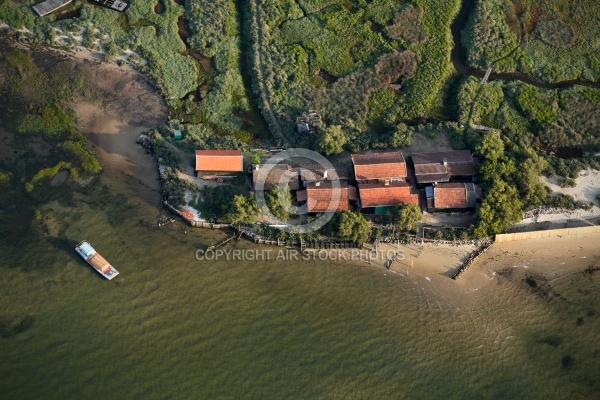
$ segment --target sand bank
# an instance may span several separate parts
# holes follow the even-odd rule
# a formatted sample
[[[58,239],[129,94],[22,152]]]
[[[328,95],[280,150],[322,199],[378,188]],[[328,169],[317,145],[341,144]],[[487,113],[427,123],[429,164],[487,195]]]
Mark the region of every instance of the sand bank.
[[[371,265],[381,268],[383,273],[396,275],[402,279],[409,279],[440,294],[447,300],[458,300],[462,295],[484,290],[490,290],[489,295],[493,296],[493,286],[498,278],[505,275],[518,276],[517,270],[524,273],[532,273],[546,277],[592,268],[600,269],[600,233],[524,240],[502,243],[495,243],[470,265],[457,281],[451,279],[452,274],[459,268],[462,263],[476,248],[475,244],[463,245],[433,244],[395,245],[383,244],[378,247],[378,256],[372,259]],[[397,255],[389,270],[384,269],[385,263],[393,253]]]
[[[166,107],[161,98],[153,89],[146,79],[136,72],[121,69],[113,64],[84,62],[72,60],[84,65],[87,79],[95,85],[99,93],[100,101],[94,102],[78,99],[71,105],[75,111],[78,119],[77,129],[89,139],[103,166],[105,173],[112,176],[123,175],[130,190],[137,196],[154,205],[158,200],[158,193],[160,186],[155,160],[136,144],[136,140],[142,132],[166,122],[167,116]]]

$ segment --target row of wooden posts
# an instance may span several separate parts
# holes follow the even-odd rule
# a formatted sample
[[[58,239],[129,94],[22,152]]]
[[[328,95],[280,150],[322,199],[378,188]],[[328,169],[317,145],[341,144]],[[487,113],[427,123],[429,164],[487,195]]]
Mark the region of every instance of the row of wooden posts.
[[[317,249],[336,249],[363,248],[359,243],[349,242],[311,241],[307,242],[301,239],[300,242],[292,241],[266,239],[255,232],[239,227],[223,224],[217,224],[205,222],[203,223],[188,220],[177,210],[165,202],[168,207],[183,218],[193,226],[199,227],[216,229],[228,227],[234,229],[237,233],[239,241],[240,236],[245,236],[253,241],[257,244],[298,247],[303,251],[308,248]],[[454,281],[462,274],[475,259],[485,252],[488,247],[494,242],[490,241],[485,243],[472,253],[468,257],[451,277]],[[469,241],[454,242],[420,238],[421,239],[409,239],[408,241],[396,240],[393,242],[405,244],[412,244],[416,242],[431,242],[451,244],[465,244]],[[234,234],[218,244],[210,246],[207,250],[212,250],[225,244],[235,238],[236,234]],[[386,262],[385,268],[389,269],[391,265],[395,260],[395,256]],[[380,242],[388,242],[377,239],[376,245]]]
[[[490,241],[483,244],[477,249],[469,255],[469,256],[462,264],[452,276],[452,280],[456,280],[475,260],[477,258],[487,250],[494,242]]]
[[[359,244],[354,242],[341,242],[319,241],[305,241],[301,239],[300,242],[296,241],[276,240],[268,239],[264,238],[256,233],[255,232],[238,227],[233,227],[240,235],[243,235],[254,241],[254,243],[260,244],[282,246],[287,246],[298,247],[302,250],[307,248],[322,249],[335,249],[358,248],[363,247]]]

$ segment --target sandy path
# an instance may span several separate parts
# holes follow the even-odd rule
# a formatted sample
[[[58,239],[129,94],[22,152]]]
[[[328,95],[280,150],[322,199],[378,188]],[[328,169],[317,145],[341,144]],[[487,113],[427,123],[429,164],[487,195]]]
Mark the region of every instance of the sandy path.
[[[600,193],[600,171],[589,168],[588,169],[581,171],[576,179],[576,186],[571,188],[569,187],[563,188],[558,185],[559,177],[548,178],[541,176],[541,181],[551,189],[553,194],[561,193],[571,195],[577,200],[595,203],[596,194]]]

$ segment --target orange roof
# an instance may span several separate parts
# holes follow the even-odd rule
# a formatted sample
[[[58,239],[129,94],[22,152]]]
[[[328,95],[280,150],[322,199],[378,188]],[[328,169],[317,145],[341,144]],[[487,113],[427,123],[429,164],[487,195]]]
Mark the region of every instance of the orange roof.
[[[329,212],[338,211],[349,210],[348,195],[348,187],[346,183],[339,182],[339,200],[335,193],[335,189],[333,186],[332,182],[321,181],[323,182],[310,183],[306,185],[307,208],[309,213],[322,212],[331,211]]]
[[[353,154],[351,155],[354,166],[355,177],[358,180],[389,179],[396,178],[406,178],[407,172],[405,160],[401,152],[389,152],[385,153]]]
[[[243,157],[240,150],[196,150],[196,171],[228,172],[243,172]]]
[[[393,206],[406,203],[411,204],[419,204],[419,197],[417,193],[413,193],[411,186],[404,182],[392,182],[388,184],[378,183],[358,184],[359,193],[362,207]]]
[[[469,200],[466,183],[450,182],[448,183],[439,183],[433,188],[434,194],[434,204],[435,208],[467,208],[471,206]]]

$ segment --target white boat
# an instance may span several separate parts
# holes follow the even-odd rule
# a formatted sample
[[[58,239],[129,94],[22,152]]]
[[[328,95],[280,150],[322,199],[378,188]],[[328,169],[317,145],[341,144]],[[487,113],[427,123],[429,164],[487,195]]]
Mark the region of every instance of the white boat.
[[[80,256],[97,271],[107,279],[110,280],[119,275],[119,272],[99,254],[95,250],[87,241],[82,241],[74,248]]]

